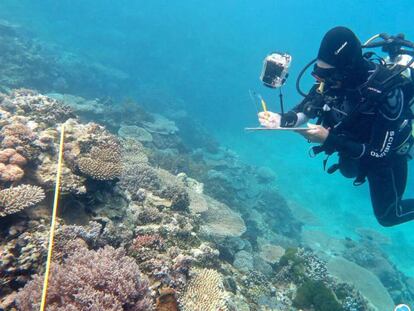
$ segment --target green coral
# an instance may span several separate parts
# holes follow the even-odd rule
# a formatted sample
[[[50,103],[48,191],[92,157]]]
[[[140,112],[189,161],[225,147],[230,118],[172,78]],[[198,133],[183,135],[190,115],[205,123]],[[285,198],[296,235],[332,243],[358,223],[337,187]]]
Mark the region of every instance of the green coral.
[[[303,259],[298,256],[297,257],[298,249],[296,248],[287,248],[284,254],[280,259],[279,263],[282,267],[283,266],[290,264],[288,263],[291,262],[294,264],[303,264]]]
[[[287,249],[286,249],[285,253],[280,259],[279,263],[279,267],[290,265],[290,270],[292,274],[293,279],[298,281],[303,279],[304,277],[305,279],[305,268],[304,263],[305,263],[304,259],[300,257],[297,254],[299,249],[295,248],[289,248]]]
[[[295,299],[293,301],[293,305],[297,308],[305,309],[313,307],[315,311],[343,311],[343,309],[332,291],[321,281],[317,281],[307,280],[298,288]]]

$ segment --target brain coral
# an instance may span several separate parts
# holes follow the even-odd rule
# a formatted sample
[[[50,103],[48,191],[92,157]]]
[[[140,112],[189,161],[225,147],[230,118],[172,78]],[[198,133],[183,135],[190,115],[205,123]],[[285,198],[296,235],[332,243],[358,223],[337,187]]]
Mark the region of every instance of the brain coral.
[[[20,186],[14,187],[6,189],[0,191],[0,217],[4,217],[4,216],[18,212],[28,207],[36,204],[43,200],[45,196],[43,189],[37,186],[29,185],[22,185]]]
[[[81,157],[78,161],[78,166],[81,172],[86,175],[94,179],[99,180],[112,180],[117,178],[121,176],[122,170],[122,165],[121,152],[119,146],[114,143],[100,147],[96,146],[92,147],[90,153],[86,155]]]
[[[216,270],[208,269],[204,269],[197,271],[196,275],[192,278],[188,284],[185,292],[180,300],[183,311],[227,311],[228,309],[226,305],[227,297],[223,284],[221,276]]]

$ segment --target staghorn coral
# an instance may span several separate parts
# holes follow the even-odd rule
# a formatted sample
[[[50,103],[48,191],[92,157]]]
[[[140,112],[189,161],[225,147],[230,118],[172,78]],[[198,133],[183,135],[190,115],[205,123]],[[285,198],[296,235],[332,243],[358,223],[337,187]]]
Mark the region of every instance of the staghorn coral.
[[[91,149],[90,153],[78,159],[78,166],[80,171],[84,174],[94,179],[103,181],[108,180],[112,180],[120,177],[122,172],[121,153],[119,145],[114,143],[99,147],[95,146]]]
[[[16,213],[30,206],[37,204],[45,198],[45,194],[42,188],[37,186],[29,185],[22,185],[6,189],[0,191],[0,218],[10,214]]]
[[[102,311],[107,310],[148,311],[152,309],[147,281],[143,279],[140,270],[132,258],[127,257],[122,249],[115,249],[107,245],[106,247],[95,251],[82,248],[72,255],[62,264],[56,264],[52,265],[50,282],[47,300],[48,310],[97,310]],[[39,308],[43,278],[39,274],[17,294],[16,302],[18,309],[22,311],[35,310]]]
[[[187,286],[186,290],[180,301],[183,311],[227,311],[227,295],[223,285],[221,275],[216,270],[208,269],[197,270],[195,276],[190,281]]]

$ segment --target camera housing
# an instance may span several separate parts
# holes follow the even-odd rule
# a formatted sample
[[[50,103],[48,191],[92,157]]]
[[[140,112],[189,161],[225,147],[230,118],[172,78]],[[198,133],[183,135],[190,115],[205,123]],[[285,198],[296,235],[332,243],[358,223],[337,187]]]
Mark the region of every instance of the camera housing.
[[[288,75],[288,69],[292,60],[291,56],[285,53],[275,52],[265,57],[263,64],[262,72],[260,78],[263,83],[267,86],[273,88],[278,88],[282,86],[285,82]]]

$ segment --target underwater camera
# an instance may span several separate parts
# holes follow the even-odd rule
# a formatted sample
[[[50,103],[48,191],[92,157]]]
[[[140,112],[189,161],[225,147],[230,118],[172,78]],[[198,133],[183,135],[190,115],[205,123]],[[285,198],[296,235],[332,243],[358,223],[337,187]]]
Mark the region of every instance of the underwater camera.
[[[260,78],[263,83],[267,86],[273,88],[277,88],[282,86],[286,80],[288,73],[288,69],[290,65],[292,58],[289,54],[275,52],[265,57],[263,64],[262,72]]]

